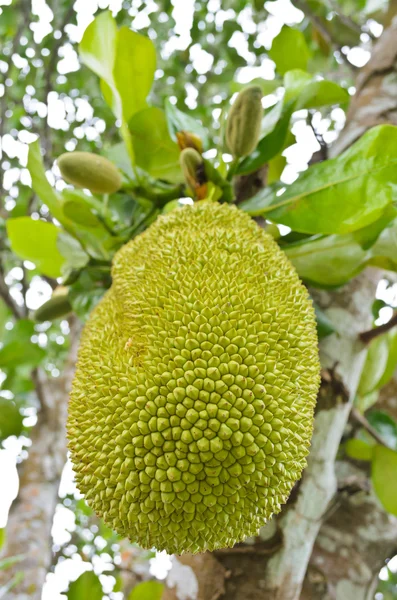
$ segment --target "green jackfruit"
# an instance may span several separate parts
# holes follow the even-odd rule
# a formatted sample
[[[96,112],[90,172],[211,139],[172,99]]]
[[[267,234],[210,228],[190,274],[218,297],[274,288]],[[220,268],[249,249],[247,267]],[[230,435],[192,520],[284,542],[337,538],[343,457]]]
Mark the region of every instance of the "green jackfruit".
[[[110,161],[102,156],[87,152],[68,152],[60,156],[57,160],[58,166],[64,179],[68,182],[79,187],[88,189],[92,192],[102,194],[110,194],[120,190],[122,183],[122,178],[120,173],[116,166]]]
[[[319,382],[319,365],[315,319],[311,301],[291,264],[272,238],[235,206],[202,201],[162,216],[145,232],[119,250],[113,262],[113,285],[93,312],[83,334],[69,408],[68,427],[69,446],[79,488],[89,504],[111,528],[145,548],[153,547],[170,553],[199,552],[232,545],[256,533],[273,513],[278,513],[305,466],[312,430],[314,408]]]
[[[249,155],[256,147],[259,140],[263,110],[261,102],[262,96],[262,91],[260,87],[256,86],[251,86],[242,90],[237,97],[229,112],[226,125],[226,141],[229,149],[234,157],[239,158]]]

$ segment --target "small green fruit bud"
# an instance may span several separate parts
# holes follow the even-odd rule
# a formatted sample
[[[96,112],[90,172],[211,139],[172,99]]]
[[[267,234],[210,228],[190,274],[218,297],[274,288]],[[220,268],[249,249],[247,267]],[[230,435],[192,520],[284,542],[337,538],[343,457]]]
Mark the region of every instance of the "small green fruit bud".
[[[235,158],[239,158],[249,155],[256,147],[259,139],[263,110],[261,102],[262,94],[260,87],[256,86],[252,86],[246,88],[240,92],[231,108],[227,119],[226,134],[226,141],[229,149]]]
[[[60,156],[57,161],[60,170],[63,177],[67,182],[79,187],[89,189],[92,193],[110,194],[119,190],[122,184],[122,178],[120,172],[114,164],[104,157],[92,153],[84,152],[69,152]]]
[[[180,155],[180,163],[183,174],[187,184],[194,192],[199,187],[205,183],[204,162],[202,157],[198,151],[192,148],[185,148]]]
[[[46,302],[35,311],[33,315],[33,319],[38,322],[51,321],[64,316],[68,314],[73,310],[67,293],[64,292],[58,293],[55,292],[53,296]]]

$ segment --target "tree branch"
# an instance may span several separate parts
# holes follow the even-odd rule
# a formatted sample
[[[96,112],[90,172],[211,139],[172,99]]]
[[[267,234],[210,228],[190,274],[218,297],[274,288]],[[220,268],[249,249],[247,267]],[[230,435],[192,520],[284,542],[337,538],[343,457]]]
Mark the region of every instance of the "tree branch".
[[[0,261],[0,296],[11,311],[13,315],[16,319],[20,319],[23,315],[22,311],[15,301],[12,297],[10,293],[9,289],[5,281],[5,274],[3,266]]]
[[[397,325],[397,311],[393,316],[388,322],[376,327],[363,332],[359,334],[360,340],[365,344],[369,344],[372,340],[381,335],[387,332],[393,328]]]
[[[388,448],[389,447],[383,439],[378,433],[370,424],[366,418],[356,408],[352,407],[351,414],[351,418],[359,425],[369,433],[379,444]]]

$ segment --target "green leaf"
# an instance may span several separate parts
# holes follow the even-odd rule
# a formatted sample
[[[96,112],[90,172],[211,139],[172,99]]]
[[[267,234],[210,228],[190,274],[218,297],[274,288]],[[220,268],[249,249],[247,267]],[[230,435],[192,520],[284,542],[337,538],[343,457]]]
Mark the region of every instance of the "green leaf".
[[[293,29],[287,26],[283,26],[279,34],[274,39],[271,48],[268,53],[270,58],[275,62],[277,73],[283,74],[293,69],[301,69],[306,70],[308,61],[310,57],[310,52],[305,40],[303,33],[297,29]]]
[[[367,226],[354,232],[354,237],[363,249],[369,249],[374,245],[382,233],[395,219],[397,215],[397,209],[392,205],[388,205],[379,219]]]
[[[6,528],[0,528],[0,550],[4,545],[7,537],[6,534]],[[0,565],[0,569],[1,571],[1,567]],[[1,559],[0,562],[1,564]]]
[[[149,581],[140,583],[133,589],[128,597],[128,600],[161,600],[162,593],[164,588],[164,585],[156,581]]]
[[[373,455],[371,479],[374,490],[385,510],[391,514],[397,516],[397,452],[394,451],[380,445],[374,447]]]
[[[273,205],[267,207],[262,214],[267,213],[272,220],[290,226],[293,230],[308,233],[347,233],[364,227],[380,218],[387,206],[393,201],[393,191],[392,184],[397,184],[397,126],[382,125],[373,128],[363,135],[359,141],[338,157],[312,166],[306,171],[280,196],[274,196]]]
[[[239,204],[239,208],[251,216],[260,216],[265,208],[270,205],[274,198],[274,194],[283,187],[283,183],[275,182],[274,183],[262,189],[256,194],[249,199]]]
[[[192,133],[198,136],[202,141],[204,149],[208,149],[209,145],[209,139],[207,130],[199,121],[188,114],[181,111],[167,99],[165,101],[165,111],[168,127],[173,140],[177,139],[175,134],[178,132],[184,131]]]
[[[296,268],[300,277],[310,283],[325,287],[334,287],[342,285],[358,273],[367,257],[366,253],[351,235],[341,236],[315,236],[307,240],[282,247]]]
[[[290,102],[283,107],[280,119],[275,126],[273,130],[260,140],[256,149],[239,164],[236,173],[240,175],[250,173],[257,170],[278,154],[283,149],[289,128],[289,124],[294,107],[294,103]]]
[[[355,438],[348,440],[345,445],[345,451],[347,455],[351,458],[356,460],[371,461],[373,454],[373,446],[371,446],[362,440]]]
[[[92,228],[103,229],[103,225],[93,213],[90,207],[85,202],[78,199],[70,199],[63,202],[63,211],[66,217],[81,227],[92,229]]]
[[[379,398],[379,390],[374,390],[374,391],[364,396],[357,395],[354,400],[354,405],[357,409],[357,410],[363,414],[373,406],[375,405]]]
[[[13,435],[18,436],[20,435],[23,429],[23,418],[19,411],[19,409],[13,401],[0,397],[0,440],[3,440]]]
[[[59,230],[55,225],[39,220],[34,220],[29,217],[20,217],[7,220],[7,231],[12,249],[16,255],[25,260],[29,260],[35,264],[40,272],[51,277],[59,277],[61,273],[61,268],[65,261],[57,247],[57,238]]]
[[[377,431],[384,442],[392,449],[397,451],[397,423],[390,415],[383,411],[377,410],[373,410],[367,414],[367,419],[371,426]]]
[[[0,368],[5,369],[15,368],[22,364],[26,364],[35,367],[39,365],[46,355],[46,351],[37,345],[32,343],[26,344],[17,340],[3,346],[0,350]]]
[[[320,340],[330,335],[335,332],[335,328],[333,324],[324,312],[315,304],[314,305],[316,317],[317,327],[318,336]]]
[[[37,140],[29,145],[27,168],[28,168],[32,181],[32,187],[34,191],[43,203],[47,205],[50,211],[51,215],[61,223],[63,222],[60,196],[53,188],[48,181],[46,175],[42,158],[39,140]]]
[[[116,22],[109,11],[103,11],[86,29],[79,47],[81,59],[89,68],[101,78],[101,88],[105,99],[117,118],[121,120],[121,134],[126,145],[131,160],[134,160],[132,144],[128,129],[127,123],[132,116],[146,107],[146,99],[153,83],[156,64],[156,55],[154,45],[150,39],[135,32],[126,27],[117,30]]]
[[[388,343],[387,336],[378,336],[370,344],[358,387],[358,394],[363,396],[370,393],[378,388],[379,381],[380,381],[386,368],[388,360]]]
[[[344,103],[348,102],[350,97],[347,90],[334,82],[325,80],[311,82],[303,88],[297,99],[295,110],[306,109],[310,109]]]
[[[152,107],[144,110],[134,115],[129,124],[130,131],[132,135],[134,151],[135,152],[137,165],[146,171],[153,177],[174,182],[182,181],[182,175],[179,164],[179,157],[180,151],[178,145],[172,140],[168,131],[167,122],[164,112],[158,108]]]
[[[392,330],[386,334],[386,336],[388,347],[388,356],[386,365],[382,376],[377,385],[378,389],[380,389],[388,383],[392,378],[396,369],[397,365],[397,334],[396,330]]]
[[[70,584],[67,594],[68,600],[102,600],[103,594],[103,590],[98,576],[92,571],[85,571],[78,579]]]
[[[283,80],[285,91],[284,102],[288,102],[296,100],[300,95],[303,90],[313,81],[312,75],[300,69],[293,69],[286,72]]]
[[[66,261],[63,267],[63,272],[68,269],[80,269],[86,266],[89,261],[89,257],[75,238],[64,232],[60,231],[58,234],[57,245],[59,251],[65,259]]]

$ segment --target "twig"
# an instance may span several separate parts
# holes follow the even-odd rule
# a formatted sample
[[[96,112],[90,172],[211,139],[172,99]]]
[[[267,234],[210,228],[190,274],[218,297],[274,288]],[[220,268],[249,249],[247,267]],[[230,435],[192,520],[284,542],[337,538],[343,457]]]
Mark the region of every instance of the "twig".
[[[341,8],[336,0],[328,0],[328,4],[337,15],[342,23],[347,27],[356,32],[360,34],[364,32],[364,29],[355,21],[349,16],[341,12]],[[368,28],[365,28],[365,31],[369,36],[373,40],[377,39]]]
[[[74,3],[72,2],[65,14],[61,24],[60,24],[59,29],[61,32],[61,36],[56,40],[51,52],[50,60],[46,70],[44,93],[44,102],[48,103],[48,96],[52,87],[52,78],[56,69],[58,58],[59,58],[58,53],[65,40],[66,35],[65,28],[74,12]],[[50,129],[47,118],[44,123],[43,141],[43,145],[47,159],[51,153],[52,147],[50,133]]]
[[[0,296],[11,311],[16,319],[20,319],[23,315],[21,310],[10,294],[10,291],[5,281],[5,275],[3,266],[0,261]]]
[[[342,49],[343,46],[336,41],[333,37],[321,18],[316,15],[307,3],[306,0],[293,0],[295,6],[299,8],[311,22],[314,26],[320,33],[327,43],[340,53],[341,57],[352,70],[356,70],[356,67],[348,60],[346,55]]]
[[[387,332],[397,325],[397,313],[396,311],[392,318],[386,323],[379,326],[363,332],[359,334],[359,339],[365,344],[369,344],[372,340],[381,335]]]
[[[366,418],[357,409],[353,407],[351,411],[351,418],[364,429],[381,445],[387,448],[389,447],[383,439],[378,433],[370,424]]]
[[[23,30],[26,25],[26,19],[20,18],[18,28],[13,39],[12,45],[8,56],[5,60],[5,56],[2,57],[7,66],[5,73],[5,79],[7,78],[12,62],[12,57],[15,53],[19,45],[19,43]],[[0,150],[2,147],[2,139],[5,133],[6,133],[5,128],[6,121],[5,116],[8,100],[7,93],[7,87],[4,85],[4,92],[2,97],[0,100]],[[0,163],[0,201],[3,194],[3,170]],[[15,5],[13,11],[18,11],[23,15],[25,14],[24,5],[26,3],[22,0],[19,7]]]

